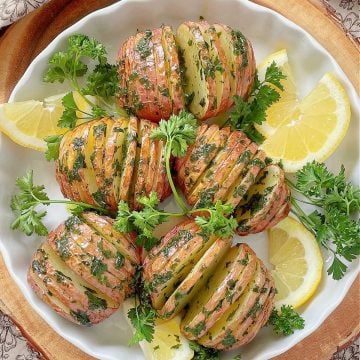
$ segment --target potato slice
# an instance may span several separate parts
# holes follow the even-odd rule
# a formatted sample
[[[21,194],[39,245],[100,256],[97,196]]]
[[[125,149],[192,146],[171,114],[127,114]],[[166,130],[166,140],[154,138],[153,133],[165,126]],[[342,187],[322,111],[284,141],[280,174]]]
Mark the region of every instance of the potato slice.
[[[82,248],[75,243],[71,233],[69,233],[63,223],[59,227],[50,233],[47,239],[50,246],[73,271],[83,278],[95,288],[99,291],[114,299],[114,301],[121,302],[124,298],[124,293],[118,289],[124,285],[114,276],[106,271],[107,267],[102,260],[91,254],[86,253]],[[82,242],[83,240],[86,247],[88,239],[81,236]]]
[[[251,45],[249,41],[244,36],[240,31],[231,29],[229,26],[222,24],[214,24],[214,27],[219,37],[220,42],[225,54],[226,60],[226,64],[224,68],[227,69],[230,81],[231,95],[231,99],[235,94],[245,99],[249,94],[254,77],[256,65]]]
[[[245,244],[238,244],[229,250],[221,262],[216,273],[210,277],[203,290],[191,304],[181,324],[182,333],[189,339],[197,339],[201,337],[220,319],[222,315],[240,296],[245,289],[247,285],[253,277],[256,267],[256,256],[252,250]]]
[[[206,21],[203,21],[198,23],[199,28],[203,36],[205,43],[207,44],[210,58],[208,65],[209,71],[211,77],[215,79],[216,85],[216,107],[213,112],[209,114],[209,118],[215,116],[219,113],[228,109],[228,102],[230,94],[230,82],[227,71],[225,71],[225,65],[226,63],[225,54],[221,46],[219,36],[216,31],[214,27],[209,25]]]
[[[162,42],[165,58],[166,75],[168,80],[168,86],[171,100],[172,104],[172,113],[177,114],[185,107],[183,93],[181,85],[180,67],[178,53],[174,35],[170,26],[164,25],[160,28],[162,28]]]
[[[151,141],[150,137],[153,129],[155,128],[155,124],[154,124],[149,121],[141,119],[140,122],[140,134],[141,138],[138,140],[140,145],[139,154],[139,158],[138,163],[135,167],[133,179],[134,185],[134,209],[140,210],[143,206],[139,203],[138,204],[138,199],[144,196],[149,196],[146,192],[145,186],[148,175],[149,166],[151,155],[150,151],[151,149]]]
[[[251,227],[250,232],[251,233],[256,233],[264,231],[264,229],[266,229],[268,225],[274,217],[280,210],[286,202],[287,194],[287,188],[286,183],[282,184],[278,190],[278,200],[271,203],[267,213],[263,216],[261,221],[255,224]]]
[[[121,177],[122,162],[124,161],[126,136],[129,119],[124,117],[115,120],[108,128],[108,134],[105,145],[104,164],[104,187],[103,191],[105,195],[105,201],[113,212],[117,209],[118,199],[118,194]]]
[[[164,318],[171,318],[180,312],[193,298],[204,285],[219,263],[224,255],[230,248],[232,240],[231,238],[223,239],[225,238],[218,238],[210,247],[192,269],[186,277],[171,295],[159,312],[160,316]]]
[[[115,247],[117,252],[118,252],[131,262],[133,265],[139,264],[140,261],[139,256],[136,250],[135,241],[136,234],[127,234],[116,231],[113,227],[114,220],[108,217],[104,216],[100,216],[93,212],[83,212],[81,215],[81,219],[89,226],[94,229],[97,233],[101,234],[105,239]]]
[[[199,126],[196,131],[196,137],[195,142],[188,147],[187,151],[184,156],[175,159],[175,168],[177,175],[177,181],[179,185],[183,183],[183,180],[185,176],[185,167],[184,165],[188,162],[190,155],[191,155],[194,148],[199,145],[200,140],[208,129],[208,125],[202,124],[204,125]]]
[[[236,216],[239,226],[239,232],[247,233],[255,225],[263,222],[274,201],[279,201],[280,192],[284,179],[284,173],[277,165],[270,165],[262,169],[258,174],[253,185],[249,187],[239,204],[236,210]]]
[[[197,178],[189,192],[185,194],[187,200],[190,205],[193,205],[196,201],[198,197],[197,193],[197,189],[199,185],[204,179],[207,176],[211,178],[212,171],[218,170],[221,160],[225,156],[223,153],[224,148],[228,146],[229,141],[229,137],[231,133],[231,129],[227,127],[219,130],[220,134],[220,143],[218,147],[218,152],[214,156],[209,162],[205,164],[207,166],[203,167],[199,167],[200,170],[204,168],[201,173]],[[193,156],[197,154],[202,152],[202,145],[200,144],[199,148],[194,148],[194,152],[190,155],[190,162]],[[217,184],[211,181],[210,184],[215,185]]]
[[[277,212],[272,218],[261,231],[272,228],[274,226],[283,219],[288,216],[289,212],[291,208],[291,193],[289,189],[288,187],[285,201],[284,202],[279,208]]]
[[[154,57],[155,61],[156,81],[156,95],[158,99],[159,106],[160,112],[160,118],[164,119],[168,119],[172,113],[172,100],[171,100],[168,76],[166,72],[166,65],[165,54],[163,46],[162,37],[163,32],[162,28],[157,28],[152,31],[153,34],[152,37]]]
[[[222,346],[222,343],[229,332],[232,333],[240,326],[247,315],[254,306],[261,293],[268,292],[268,287],[266,286],[266,271],[260,262],[257,259],[256,264],[256,269],[251,280],[242,294],[222,315],[220,319],[213,325],[205,335],[198,340],[198,342],[209,347]],[[245,331],[247,327],[246,327],[241,331]]]
[[[246,141],[247,144],[250,144],[241,152],[237,152],[233,154],[235,157],[235,163],[228,174],[218,190],[214,195],[214,203],[218,200],[225,202],[227,199],[227,195],[231,190],[235,183],[238,182],[242,175],[241,175],[244,170],[248,165],[251,160],[255,154],[257,150],[256,144],[249,141]]]
[[[128,129],[126,136],[126,154],[123,163],[122,162],[123,169],[120,182],[118,199],[127,202],[129,201],[129,194],[133,176],[134,168],[136,161],[137,148],[138,132],[138,128],[139,122],[136,117],[131,117],[129,122]]]
[[[132,73],[131,66],[131,61],[134,57],[133,53],[134,49],[134,45],[135,37],[131,35],[122,45],[119,51],[117,60],[120,85],[118,102],[120,107],[127,108],[129,107],[129,81],[128,76]]]
[[[155,309],[161,309],[164,305],[166,301],[171,295],[175,289],[177,284],[182,281],[191,270],[194,264],[196,264],[202,256],[217,238],[216,236],[205,236],[199,233],[199,226],[194,222],[185,221],[185,222],[175,227],[176,231],[171,233],[171,237],[168,237],[165,241],[166,245],[163,245],[159,253],[153,261],[151,261],[151,255],[149,263],[144,262],[144,278],[146,286],[151,296],[152,304]]]
[[[129,89],[128,100],[131,107],[135,114],[140,118],[144,118],[153,121],[158,121],[161,117],[161,104],[158,96],[156,76],[156,62],[154,54],[153,31],[149,30],[145,30],[144,32],[140,32],[135,36],[133,52],[133,58],[130,59],[131,69],[131,73],[127,73],[129,85]]]
[[[239,340],[228,349],[233,349],[245,345],[251,341],[258,333],[262,326],[266,324],[269,318],[274,305],[275,288],[272,285],[270,288],[270,293],[267,297],[265,296],[260,296],[257,305],[258,311],[251,325],[242,333],[238,330],[235,336]],[[251,318],[250,316],[245,322],[249,321]]]
[[[198,180],[191,192],[187,196],[187,201],[192,206],[197,203],[196,207],[202,207],[201,203],[209,201],[213,203],[213,199],[210,195],[215,193],[211,190],[213,186],[214,190],[219,189],[222,183],[234,165],[235,161],[231,155],[236,150],[239,150],[240,154],[244,149],[242,144],[245,137],[243,133],[236,131],[230,133],[228,140],[223,148],[219,152],[210,164],[208,168]]]
[[[204,134],[196,139],[196,143],[183,167],[178,175],[178,181],[180,186],[185,194],[189,193],[195,185],[197,181],[207,167],[227,141],[228,130],[224,129],[220,130],[217,125],[211,125],[205,132]]]
[[[199,28],[198,23],[189,21],[181,24],[177,29],[176,40],[178,46],[184,63],[184,75],[185,81],[184,90],[187,98],[190,111],[200,120],[204,120],[212,116],[217,107],[216,88],[216,80],[211,76],[213,67],[212,60],[206,43]]]
[[[232,186],[226,196],[225,202],[232,205],[235,209],[243,197],[248,191],[251,186],[255,183],[256,178],[258,174],[266,165],[265,163],[266,155],[263,151],[259,150],[248,164],[246,168],[242,172],[239,178]]]

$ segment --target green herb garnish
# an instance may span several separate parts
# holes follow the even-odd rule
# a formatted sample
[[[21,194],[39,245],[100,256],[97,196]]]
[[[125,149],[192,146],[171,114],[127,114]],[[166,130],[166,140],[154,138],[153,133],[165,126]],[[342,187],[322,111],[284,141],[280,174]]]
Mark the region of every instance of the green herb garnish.
[[[272,325],[273,329],[276,334],[287,336],[293,334],[295,330],[299,330],[304,328],[305,322],[303,318],[294,310],[292,306],[286,305],[282,305],[280,311],[274,308],[267,323],[268,325]]]
[[[33,171],[31,170],[26,173],[26,175],[16,180],[16,185],[20,191],[20,192],[12,196],[11,201],[11,208],[17,218],[11,223],[11,229],[18,229],[29,236],[35,233],[39,235],[44,236],[48,234],[48,230],[42,221],[48,211],[37,208],[41,205],[47,206],[50,204],[65,204],[74,206],[71,211],[75,216],[86,210],[91,209],[104,213],[108,213],[108,211],[97,206],[91,205],[85,203],[68,200],[53,200],[48,197],[45,191],[45,187],[42,185],[34,185],[33,180]]]
[[[265,120],[266,110],[274,103],[280,99],[280,93],[275,89],[283,90],[283,87],[280,81],[286,78],[274,61],[266,70],[264,81],[260,81],[256,75],[251,93],[247,102],[235,94],[234,99],[235,105],[226,124],[229,123],[233,129],[243,131],[250,139],[258,144],[262,143],[264,141],[264,137],[257,131],[254,125],[257,124],[262,124]]]
[[[337,280],[343,278],[348,266],[341,260],[353,261],[360,253],[360,221],[356,217],[360,210],[360,188],[346,181],[344,167],[342,166],[340,172],[336,175],[328,170],[325,164],[314,162],[309,163],[296,173],[296,184],[287,179],[288,184],[294,192],[303,195],[306,199],[300,199],[293,196],[291,201],[293,206],[292,211],[310,232],[312,232],[321,246],[332,252],[334,257],[331,265],[326,272]],[[298,204],[301,202],[315,206],[317,209],[307,215]]]

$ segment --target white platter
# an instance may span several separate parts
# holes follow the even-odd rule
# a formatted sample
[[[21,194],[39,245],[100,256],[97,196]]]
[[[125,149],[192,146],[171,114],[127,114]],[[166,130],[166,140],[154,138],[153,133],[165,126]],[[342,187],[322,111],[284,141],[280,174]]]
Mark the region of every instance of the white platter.
[[[157,27],[164,22],[175,27],[185,20],[197,20],[201,15],[210,22],[222,22],[239,29],[252,41],[258,63],[267,55],[283,48],[287,49],[298,85],[300,96],[304,96],[317,82],[325,72],[332,71],[341,82],[348,94],[352,105],[352,122],[345,140],[327,163],[332,170],[337,171],[342,163],[346,166],[348,178],[359,185],[359,100],[349,80],[328,52],[303,30],[275,12],[246,1],[236,0],[125,0],[90,14],[58,36],[31,64],[11,95],[10,101],[19,101],[31,99],[41,99],[52,94],[58,94],[66,91],[66,86],[55,84],[51,85],[42,83],[41,79],[49,56],[54,52],[65,48],[67,38],[70,34],[81,33],[93,36],[106,45],[110,56],[110,61],[114,61],[117,50],[121,43],[138,29]],[[48,193],[53,198],[60,198],[61,194],[54,177],[54,166],[45,161],[43,154],[17,146],[6,137],[0,136],[0,248],[9,271],[29,303],[51,327],[66,339],[87,353],[99,359],[144,359],[138,346],[130,348],[126,346],[131,334],[121,311],[99,325],[92,328],[84,328],[74,325],[60,317],[37,298],[26,282],[26,272],[33,252],[43,239],[36,237],[29,238],[18,232],[14,232],[9,229],[13,216],[9,208],[10,198],[14,191],[15,178],[24,175],[27,170],[34,169],[36,183],[45,185]],[[358,272],[357,264],[353,262],[343,280],[335,281],[328,277],[325,270],[321,284],[312,301],[301,309],[306,325],[305,329],[285,338],[273,335],[266,327],[253,342],[235,352],[223,355],[223,359],[230,359],[236,354],[241,353],[244,360],[266,360],[287,350],[315,330],[343,299],[356,276]],[[266,239],[263,235],[241,238],[252,246],[263,259],[267,258]],[[50,207],[46,222],[49,228],[55,227],[67,216],[64,207]],[[329,266],[331,258],[324,252],[325,268]]]

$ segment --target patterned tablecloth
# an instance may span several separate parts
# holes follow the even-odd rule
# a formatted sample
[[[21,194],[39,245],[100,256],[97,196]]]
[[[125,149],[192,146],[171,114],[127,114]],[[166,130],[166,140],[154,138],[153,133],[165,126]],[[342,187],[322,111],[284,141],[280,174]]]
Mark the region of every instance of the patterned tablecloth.
[[[0,360],[30,360],[43,359],[43,356],[35,349],[31,345],[23,335],[19,329],[8,316],[0,311]],[[326,9],[354,42],[360,45],[360,0],[321,0]],[[50,0],[0,0],[0,29],[14,22]],[[357,339],[353,344],[341,351],[335,354],[331,360],[360,360],[360,339]]]

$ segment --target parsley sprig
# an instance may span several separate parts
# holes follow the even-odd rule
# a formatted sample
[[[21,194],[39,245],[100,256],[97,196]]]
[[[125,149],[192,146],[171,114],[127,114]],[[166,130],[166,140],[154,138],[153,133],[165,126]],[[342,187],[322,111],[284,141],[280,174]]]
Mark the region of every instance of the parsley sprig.
[[[189,341],[189,345],[192,350],[194,351],[194,355],[193,360],[219,360],[220,358],[220,351],[216,349],[208,348],[205,347],[199,344],[194,341]]]
[[[286,78],[286,77],[274,61],[272,64],[266,69],[264,81],[260,81],[256,73],[252,90],[248,102],[236,95],[234,97],[235,104],[233,109],[227,122],[231,125],[233,129],[240,130],[244,132],[250,139],[258,144],[262,143],[264,141],[264,137],[257,131],[254,125],[257,124],[261,124],[265,121],[266,109],[281,98],[278,90],[284,91],[281,80]]]
[[[72,205],[71,211],[75,216],[86,210],[91,209],[104,213],[108,213],[107,211],[99,207],[91,205],[82,202],[78,202],[62,199],[64,200],[53,200],[49,198],[45,191],[45,187],[42,185],[34,185],[33,180],[33,171],[31,170],[26,173],[26,175],[16,180],[16,185],[20,191],[20,192],[12,196],[10,205],[12,210],[16,216],[16,219],[12,222],[11,227],[13,229],[18,229],[29,236],[35,233],[41,236],[47,235],[48,231],[42,220],[48,212],[38,207],[42,205],[47,206],[51,204],[63,204]]]
[[[294,193],[303,195],[304,199],[293,196],[292,201],[293,206],[292,211],[306,227],[310,231],[314,234],[319,244],[333,253],[333,262],[326,272],[337,280],[342,278],[347,270],[347,266],[343,260],[352,261],[360,254],[360,223],[358,216],[360,209],[360,188],[346,181],[344,167],[342,166],[340,171],[337,175],[328,170],[325,164],[314,162],[309,163],[296,173],[296,183],[286,180]],[[301,202],[315,206],[317,208],[307,215],[298,203]]]
[[[79,108],[74,99],[73,92],[69,92],[63,97],[62,102],[64,109],[63,113],[57,124],[60,128],[72,129],[76,127],[78,120],[89,120],[96,119],[107,116],[114,116],[122,111],[113,104],[115,98],[119,92],[119,80],[116,65],[109,64],[106,57],[107,53],[104,45],[96,40],[85,35],[78,34],[68,37],[68,50],[57,52],[52,55],[48,62],[49,66],[43,77],[44,82],[52,83],[57,82],[62,83],[66,81],[71,85],[72,89],[78,92],[89,106],[90,110],[86,111]],[[46,160],[57,159],[59,146],[63,135],[46,137],[48,148],[46,155]],[[93,70],[89,72],[89,66],[85,63],[91,61],[95,63]],[[87,95],[95,96],[97,100],[95,104]],[[86,79],[81,79],[86,75]]]
[[[177,217],[200,213],[203,215],[196,216],[195,220],[205,234],[214,234],[218,236],[227,237],[234,235],[237,223],[231,215],[234,209],[231,205],[223,204],[219,201],[215,204],[208,203],[200,209],[189,209],[180,196],[172,179],[170,161],[171,156],[179,157],[185,155],[189,145],[195,141],[197,123],[193,115],[183,111],[178,115],[172,115],[168,121],[163,120],[159,123],[159,127],[153,130],[151,138],[165,141],[165,162],[167,177],[176,201],[181,209],[181,212],[167,212],[160,210],[158,206],[160,202],[156,193],[151,193],[149,197],[143,197],[138,200],[145,207],[140,211],[131,211],[129,206],[125,201],[120,201],[118,205],[118,213],[114,226],[118,231],[127,232],[135,230],[138,234],[137,239],[137,244],[144,247],[149,250],[158,243],[159,240],[153,235],[155,227],[164,222],[170,217]],[[208,213],[206,217],[202,214]]]
[[[166,169],[167,177],[176,201],[182,210],[185,212],[187,211],[187,206],[179,195],[172,179],[171,172],[170,161],[171,155],[178,157],[185,155],[188,146],[194,142],[196,138],[196,134],[197,122],[193,115],[182,110],[178,115],[172,115],[168,121],[161,120],[158,128],[154,129],[152,133],[151,138],[165,141],[165,149]]]
[[[276,334],[281,335],[287,336],[293,334],[295,330],[299,330],[304,328],[305,322],[303,318],[294,310],[292,306],[288,305],[282,305],[280,311],[274,308],[271,314],[267,324],[273,326],[273,330]]]
[[[135,306],[128,311],[127,315],[131,322],[135,331],[132,337],[129,342],[129,345],[134,345],[144,340],[150,342],[153,340],[155,321],[158,316],[156,312],[152,307],[149,297],[144,287],[141,276],[142,272],[142,268],[139,266],[135,274],[134,280],[135,296]]]

